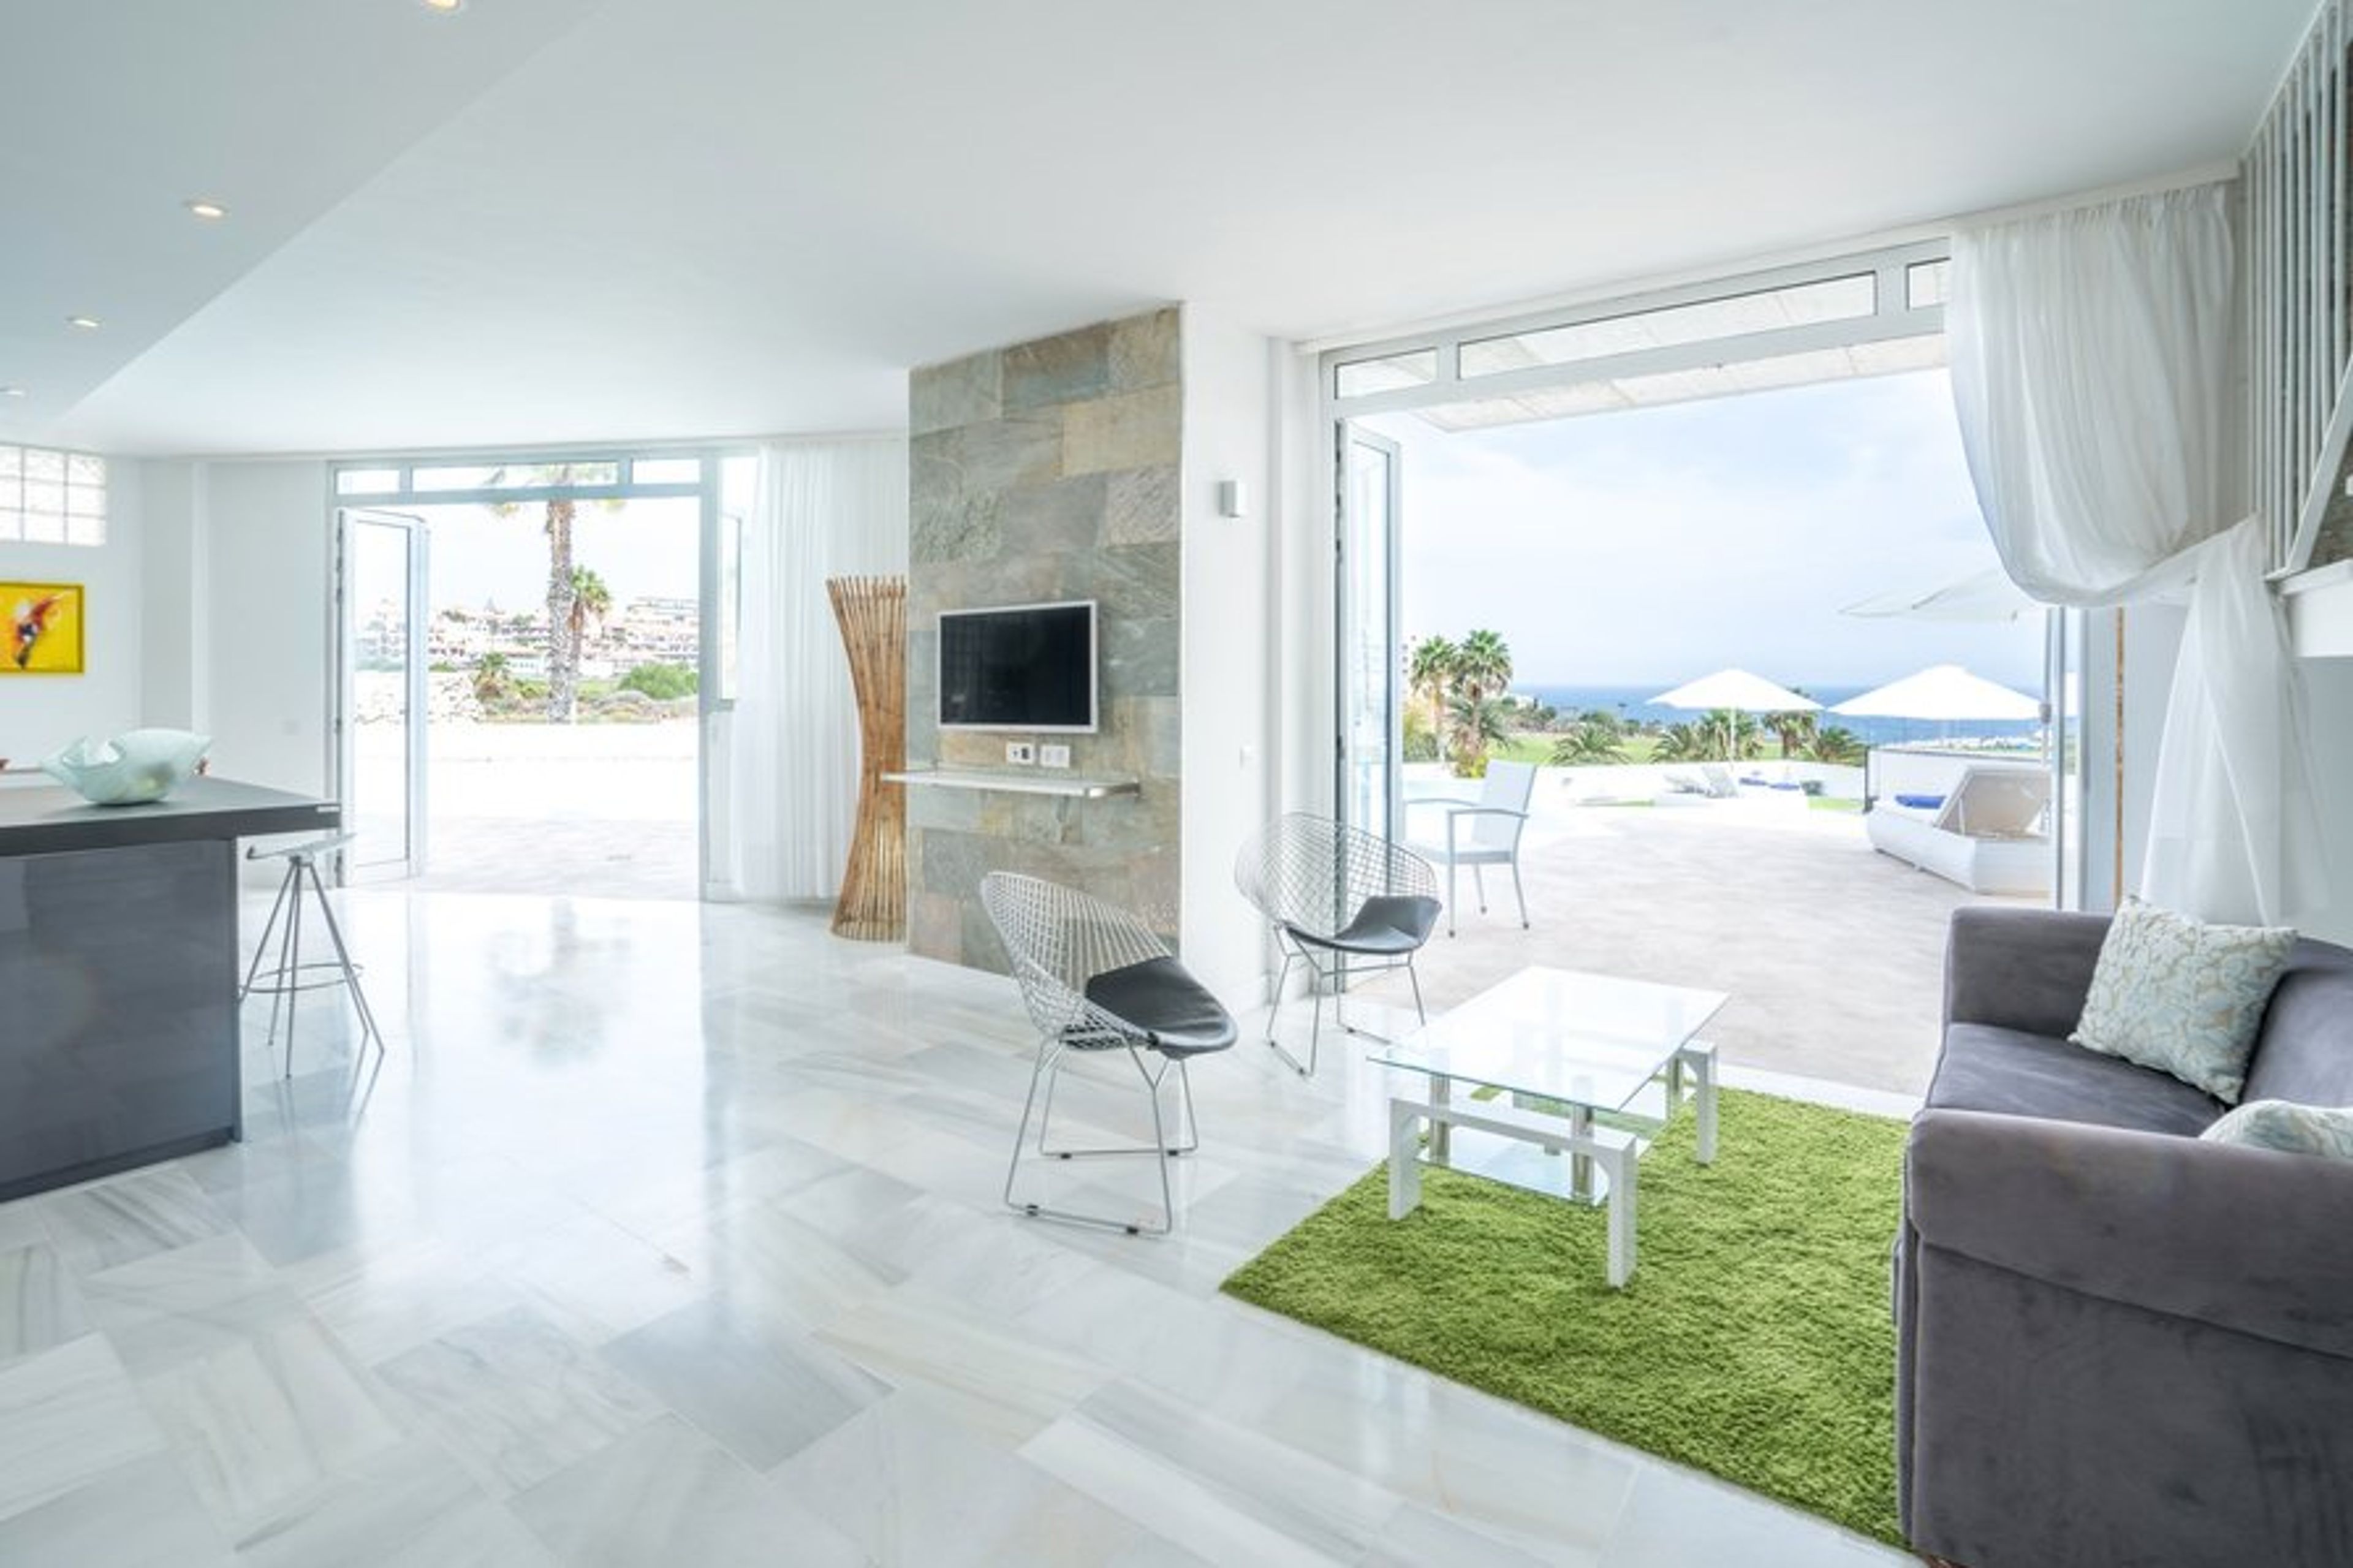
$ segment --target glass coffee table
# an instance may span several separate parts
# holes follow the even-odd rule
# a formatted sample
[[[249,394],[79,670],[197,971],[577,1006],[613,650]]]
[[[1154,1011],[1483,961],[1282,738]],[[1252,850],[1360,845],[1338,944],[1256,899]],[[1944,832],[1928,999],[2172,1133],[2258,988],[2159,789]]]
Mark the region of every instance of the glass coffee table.
[[[1722,993],[1530,966],[1391,1044],[1373,1046],[1372,1060],[1424,1077],[1426,1092],[1393,1094],[1389,1113],[1390,1217],[1402,1218],[1419,1205],[1425,1126],[1428,1161],[1503,1179],[1575,1201],[1606,1203],[1609,1213],[1608,1282],[1621,1287],[1635,1267],[1636,1164],[1649,1132],[1596,1121],[1598,1116],[1633,1121],[1655,1131],[1689,1099],[1697,1118],[1697,1161],[1708,1164],[1715,1155],[1717,1071],[1715,1047],[1694,1037],[1729,1000]],[[1539,1165],[1567,1166],[1566,1184],[1506,1159],[1467,1164],[1454,1159],[1455,1134],[1465,1130],[1504,1140],[1504,1153],[1537,1154]]]

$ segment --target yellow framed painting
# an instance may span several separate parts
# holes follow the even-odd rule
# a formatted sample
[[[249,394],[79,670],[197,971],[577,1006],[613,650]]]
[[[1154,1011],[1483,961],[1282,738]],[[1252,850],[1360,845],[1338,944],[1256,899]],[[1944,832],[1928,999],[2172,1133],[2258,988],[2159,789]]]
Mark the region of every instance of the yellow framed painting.
[[[0,582],[0,675],[79,675],[84,668],[84,588],[79,584]]]

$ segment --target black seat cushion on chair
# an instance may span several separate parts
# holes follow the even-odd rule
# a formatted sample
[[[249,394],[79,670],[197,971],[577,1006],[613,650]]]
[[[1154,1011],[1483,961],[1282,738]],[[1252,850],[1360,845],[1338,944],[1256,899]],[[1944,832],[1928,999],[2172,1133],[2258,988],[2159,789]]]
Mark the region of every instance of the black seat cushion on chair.
[[[1238,1034],[1234,1021],[1215,997],[1173,958],[1163,956],[1101,973],[1087,980],[1083,993],[1088,1002],[1136,1028],[1151,1047],[1170,1056],[1188,1056],[1223,1049],[1234,1044]]]
[[[1412,952],[1426,943],[1443,909],[1437,900],[1425,896],[1375,896],[1367,898],[1346,926],[1328,935],[1317,934],[1286,924],[1285,930],[1298,941],[1326,949],[1375,955],[1396,955]]]

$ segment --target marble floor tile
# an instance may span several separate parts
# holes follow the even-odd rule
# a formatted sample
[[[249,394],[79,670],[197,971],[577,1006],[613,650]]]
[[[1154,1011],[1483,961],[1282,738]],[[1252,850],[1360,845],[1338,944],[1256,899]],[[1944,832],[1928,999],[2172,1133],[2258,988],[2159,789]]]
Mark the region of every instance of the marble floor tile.
[[[1021,1456],[1157,1533],[1218,1560],[1275,1563],[1353,1563],[1371,1551],[1402,1505],[1395,1495],[1361,1478],[1134,1383],[1113,1383],[1021,1447]]]
[[[239,1563],[259,1568],[307,1568],[312,1564],[337,1564],[343,1568],[387,1568],[391,1563],[496,1563],[502,1559],[476,1551],[470,1557],[466,1542],[504,1543],[517,1563],[535,1560],[537,1545],[512,1517],[486,1500],[481,1489],[450,1455],[427,1438],[405,1438],[344,1461],[238,1537]]]
[[[37,1200],[27,1198],[0,1205],[0,1251],[12,1251],[27,1247],[51,1244],[50,1232],[41,1217],[41,1205]]]
[[[1136,1524],[966,1428],[920,1392],[893,1394],[781,1467],[772,1484],[840,1531],[875,1563],[892,1568],[992,1568],[998,1564],[1091,1564],[1103,1563],[1136,1543]]]
[[[604,1345],[601,1357],[756,1470],[770,1469],[888,1393],[888,1384],[839,1352],[797,1331],[770,1331],[772,1327],[746,1321],[722,1301],[702,1301],[669,1315]]]
[[[229,1543],[213,1521],[171,1456],[161,1450],[95,1476],[72,1489],[0,1521],[0,1563],[47,1568],[228,1568],[234,1560]]]
[[[382,1363],[377,1373],[416,1420],[501,1497],[539,1483],[664,1413],[652,1397],[529,1309],[517,1309],[444,1334],[427,1344]]]
[[[1715,1568],[1736,1560],[1746,1568],[1916,1568],[1916,1559],[1777,1506],[1720,1481],[1662,1465],[1645,1466],[1634,1488],[1625,1513],[1603,1556],[1604,1568]]]
[[[432,1238],[362,1263],[323,1258],[280,1273],[311,1310],[363,1364],[375,1365],[456,1330],[524,1305],[523,1293],[476,1258]]]
[[[862,1568],[867,1555],[841,1532],[761,1479],[708,1437],[677,1418],[666,1415],[515,1498],[512,1509],[566,1568],[628,1568],[653,1563],[691,1563],[700,1568],[760,1568],[785,1563],[806,1568]]]
[[[82,1295],[52,1247],[43,1240],[0,1252],[0,1365],[26,1354],[49,1349],[90,1331],[94,1325]]]
[[[234,1347],[260,1335],[295,1325],[305,1318],[304,1309],[275,1268],[239,1235],[233,1232],[142,1258],[89,1276],[80,1286],[95,1317],[131,1371],[142,1378]]]
[[[0,1521],[88,1484],[117,1468],[166,1451],[166,1438],[141,1402],[128,1373],[102,1335],[90,1334],[22,1358],[0,1369]]]
[[[843,1313],[818,1331],[818,1340],[892,1387],[924,1389],[933,1404],[1010,1448],[1071,1410],[1111,1378],[1111,1371],[1035,1337],[976,1316],[963,1302],[909,1286]]]
[[[346,1563],[363,1568],[559,1568],[558,1561],[508,1507],[482,1501],[451,1512],[427,1516],[419,1533],[372,1557],[322,1559],[341,1568]],[[644,1559],[649,1564],[663,1563],[659,1556]]]
[[[379,1403],[371,1380],[316,1323],[305,1320],[140,1382],[141,1394],[213,1517],[233,1538],[242,1539],[308,1502],[343,1473],[400,1443],[402,1434]]]
[[[190,1176],[174,1164],[164,1164],[34,1199],[61,1257],[79,1273],[91,1273],[227,1232],[232,1224]]]

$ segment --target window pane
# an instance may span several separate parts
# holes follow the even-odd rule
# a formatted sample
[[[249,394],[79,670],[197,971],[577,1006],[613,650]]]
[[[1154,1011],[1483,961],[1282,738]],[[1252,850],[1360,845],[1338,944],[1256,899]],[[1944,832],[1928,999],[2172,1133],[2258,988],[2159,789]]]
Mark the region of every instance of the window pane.
[[[102,487],[106,481],[106,468],[104,459],[94,456],[80,454],[69,454],[67,458],[67,477],[69,482],[76,485]]]
[[[1437,379],[1438,363],[1436,349],[1423,349],[1380,358],[1344,363],[1336,368],[1335,392],[1338,397],[1353,397],[1428,384]]]
[[[397,492],[400,483],[400,472],[396,468],[340,470],[336,477],[337,494],[345,495]]]
[[[1792,327],[1871,317],[1877,309],[1876,275],[1865,273],[1633,313],[1467,343],[1460,351],[1459,374],[1467,379],[1539,365],[1559,364],[1702,342],[1737,338]]]
[[[610,486],[619,482],[618,462],[560,462],[456,466],[415,468],[411,487],[417,491],[541,489],[562,486]]]
[[[65,488],[62,483],[28,480],[25,486],[23,505],[29,511],[62,513],[65,510]]]
[[[29,447],[24,454],[25,472],[28,478],[48,480],[62,480],[65,470],[65,453]]]
[[[103,518],[107,513],[107,493],[104,489],[69,485],[66,491],[66,510],[69,515],[90,518]]]
[[[696,458],[638,458],[631,463],[632,483],[649,484],[698,483],[702,477],[702,461]]]
[[[1906,301],[1908,309],[1919,309],[1943,305],[1947,301],[1951,264],[1948,259],[1908,265],[1905,272]]]
[[[66,521],[67,542],[79,545],[103,545],[106,536],[106,524],[103,517],[69,517]]]
[[[23,538],[26,542],[42,543],[60,543],[66,541],[66,520],[60,513],[34,511],[25,514]]]
[[[0,446],[0,479],[13,478],[21,474],[25,452],[23,448],[12,446]]]

